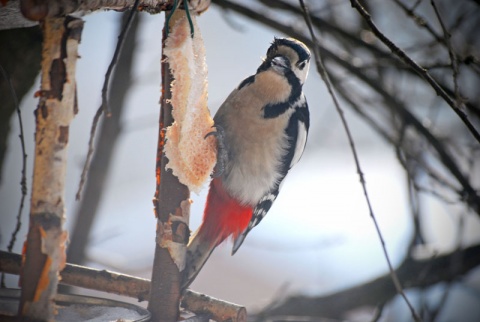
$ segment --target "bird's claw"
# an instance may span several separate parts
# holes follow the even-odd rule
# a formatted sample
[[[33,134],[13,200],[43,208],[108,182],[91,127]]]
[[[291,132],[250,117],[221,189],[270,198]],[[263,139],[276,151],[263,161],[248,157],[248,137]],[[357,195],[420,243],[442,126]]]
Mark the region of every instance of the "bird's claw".
[[[218,177],[222,175],[225,170],[225,165],[227,162],[228,155],[226,147],[224,143],[225,133],[222,127],[218,125],[215,125],[216,131],[212,131],[206,134],[204,138],[205,139],[210,136],[215,136],[217,144],[217,161],[213,172],[212,177]]]

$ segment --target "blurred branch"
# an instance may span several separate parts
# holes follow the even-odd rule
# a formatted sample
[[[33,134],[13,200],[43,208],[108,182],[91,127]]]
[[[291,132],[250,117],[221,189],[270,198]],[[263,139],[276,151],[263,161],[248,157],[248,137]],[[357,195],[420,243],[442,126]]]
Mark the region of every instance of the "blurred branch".
[[[69,262],[77,264],[83,264],[85,256],[85,250],[89,241],[90,231],[94,221],[98,206],[102,198],[107,176],[111,167],[114,151],[122,129],[120,124],[127,94],[131,85],[132,73],[132,68],[138,29],[141,15],[138,15],[133,19],[131,28],[125,34],[125,45],[118,58],[118,65],[113,74],[109,93],[113,112],[111,117],[104,119],[100,129],[99,138],[97,144],[98,153],[93,156],[85,188],[84,195],[76,212],[75,221],[71,235],[67,256]],[[125,12],[119,22],[119,29],[123,29],[126,22],[131,12]],[[97,112],[96,116],[101,114],[104,111],[100,108]]]
[[[415,6],[412,8],[408,8],[406,4],[405,4],[400,0],[393,0],[393,2],[397,4],[405,13],[408,17],[412,18],[412,19],[419,27],[423,28],[429,32],[437,42],[445,45],[445,42],[443,38],[433,29],[425,18],[415,13]]]
[[[105,75],[104,83],[102,89],[102,102],[95,115],[92,122],[89,141],[88,144],[88,150],[79,185],[75,199],[79,200],[81,195],[82,190],[85,183],[87,175],[89,171],[91,159],[94,152],[94,141],[97,127],[102,113],[108,117],[112,116],[108,102],[109,87],[110,83],[110,78],[116,66],[118,58],[122,50],[124,43],[132,22],[133,18],[137,11],[139,0],[136,0],[120,32],[114,53]]]
[[[17,114],[19,126],[20,133],[19,135],[22,152],[22,165],[20,186],[21,194],[20,203],[16,218],[16,224],[7,247],[8,252],[12,252],[14,246],[16,241],[17,235],[21,227],[21,216],[23,211],[25,198],[26,198],[28,189],[27,186],[26,171],[26,167],[27,155],[25,145],[23,125],[22,117],[18,99],[10,76],[6,70],[0,64],[0,72],[2,76],[7,82],[10,89],[11,94],[12,98]],[[5,283],[4,274],[1,275],[0,287],[5,287]]]
[[[294,296],[282,301],[265,311],[261,311],[254,316],[254,321],[264,321],[266,317],[290,315],[311,316],[318,316],[334,318],[342,318],[342,314],[353,309],[366,306],[376,306],[380,303],[384,303],[396,296],[396,290],[388,273],[376,279],[346,290],[325,296],[314,297],[300,296]],[[460,258],[454,253],[448,254],[426,259],[417,259],[407,258],[396,271],[402,284],[409,288],[424,288],[442,282],[455,280],[480,266],[480,245],[475,245],[463,250]],[[458,264],[459,270],[455,272],[445,268],[449,266],[453,259]]]
[[[451,43],[451,35],[445,25],[436,4],[434,0],[431,0],[431,4],[434,10],[438,20],[440,24],[444,34],[444,42],[447,47],[450,59],[451,65],[453,82],[454,88],[454,92],[456,101],[456,105],[458,108],[462,108],[462,99],[459,93],[458,76],[459,72],[458,65],[458,60]]]
[[[60,274],[61,278],[60,283],[124,296],[138,299],[138,301],[147,301],[150,290],[150,280],[104,270],[99,270],[77,265],[67,264]],[[229,320],[233,322],[238,321],[242,321],[246,315],[246,311],[244,307],[227,302],[199,293],[187,290],[184,295],[181,302],[181,306],[188,310],[197,314],[206,314],[212,319],[216,321],[224,321]],[[21,268],[21,256],[17,254],[0,251],[0,272],[18,275]]]
[[[40,28],[36,27],[8,30],[0,30],[0,62],[10,78],[19,103],[31,88],[40,70],[42,36]],[[0,76],[0,96],[1,100],[0,117],[0,182],[2,181],[3,165],[7,148],[7,140],[9,136],[11,119],[17,108],[14,98],[11,94],[11,89],[8,80]],[[2,19],[0,16],[0,24]],[[0,11],[2,10],[0,4]]]

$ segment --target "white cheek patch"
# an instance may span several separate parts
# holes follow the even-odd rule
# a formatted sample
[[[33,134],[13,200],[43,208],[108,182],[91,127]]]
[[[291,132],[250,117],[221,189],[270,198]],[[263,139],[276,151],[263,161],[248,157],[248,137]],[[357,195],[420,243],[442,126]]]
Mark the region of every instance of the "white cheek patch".
[[[295,74],[300,81],[301,84],[304,84],[308,75],[309,68],[309,64],[307,63],[303,70],[298,69],[300,68],[295,68],[294,71]]]

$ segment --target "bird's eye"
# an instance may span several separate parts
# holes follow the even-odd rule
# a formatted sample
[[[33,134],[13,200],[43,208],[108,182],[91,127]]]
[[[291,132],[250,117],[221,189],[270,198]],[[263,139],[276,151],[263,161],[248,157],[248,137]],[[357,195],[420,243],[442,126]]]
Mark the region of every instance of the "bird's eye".
[[[303,62],[299,62],[297,65],[300,70],[303,70],[304,69],[306,65],[306,61],[301,61]]]

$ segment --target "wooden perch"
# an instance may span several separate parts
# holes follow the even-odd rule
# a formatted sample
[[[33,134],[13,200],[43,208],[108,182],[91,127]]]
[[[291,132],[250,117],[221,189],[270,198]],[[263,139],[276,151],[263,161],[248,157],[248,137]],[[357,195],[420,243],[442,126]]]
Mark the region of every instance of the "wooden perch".
[[[205,314],[216,321],[227,321],[238,322],[247,320],[247,312],[245,308],[232,303],[221,301],[215,298],[188,290],[187,289],[180,305],[187,310],[199,314]],[[223,305],[218,305],[219,301]]]
[[[77,265],[67,264],[60,274],[61,278],[60,283],[95,290],[125,296],[135,298],[141,301],[147,300],[150,290],[150,280],[105,270],[99,270]],[[208,296],[187,290],[184,295],[181,302],[182,307],[196,314],[205,314],[215,321],[227,321],[237,322],[246,321],[246,309],[241,306],[219,300]],[[21,256],[17,254],[0,251],[0,272],[18,275],[20,271],[21,261]]]
[[[19,315],[26,318],[34,318],[45,321],[53,320],[55,310],[52,301],[56,294],[59,274],[65,264],[65,243],[67,239],[67,232],[62,229],[65,218],[64,193],[66,174],[67,149],[69,138],[69,126],[76,112],[76,94],[75,71],[81,32],[83,28],[83,21],[79,18],[49,18],[43,22],[43,39],[41,89],[36,95],[40,97],[39,104],[35,112],[36,119],[35,152],[29,228],[25,250],[25,257],[21,275],[22,288]]]

